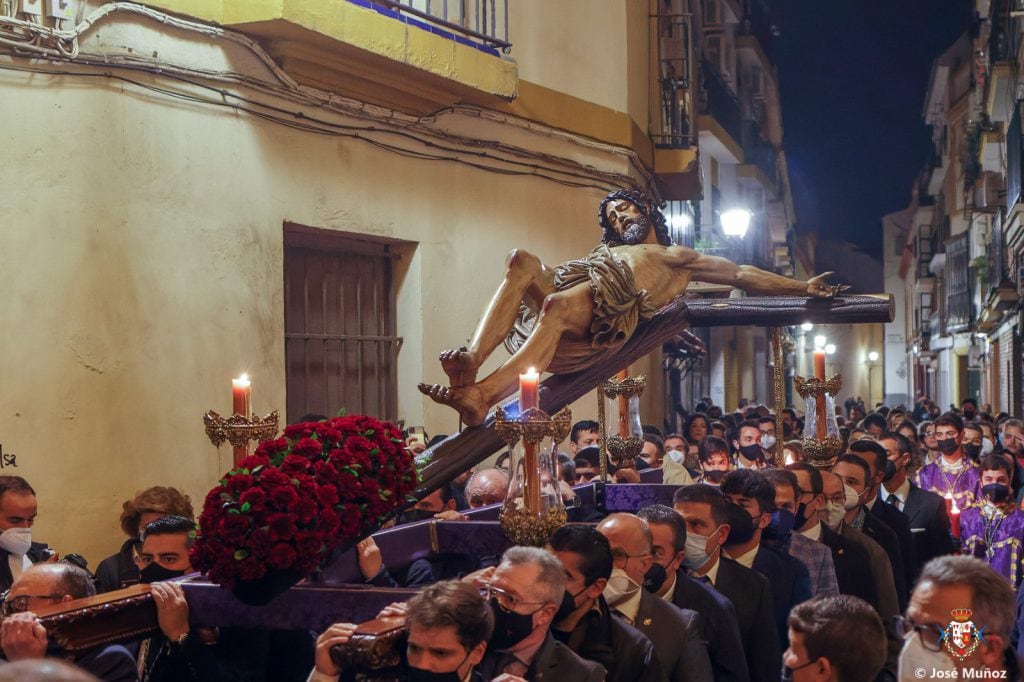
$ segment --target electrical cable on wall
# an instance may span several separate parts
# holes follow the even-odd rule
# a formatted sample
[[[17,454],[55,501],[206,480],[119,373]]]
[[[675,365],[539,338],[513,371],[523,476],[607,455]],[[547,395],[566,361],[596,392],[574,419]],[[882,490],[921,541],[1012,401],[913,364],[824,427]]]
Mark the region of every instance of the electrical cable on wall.
[[[154,74],[209,93],[209,97],[163,88],[107,71],[102,73],[0,64],[0,69],[76,77],[103,77],[166,96],[202,105],[226,107],[269,122],[312,133],[358,139],[375,147],[410,158],[452,162],[503,175],[527,175],[573,187],[588,187],[604,191],[616,187],[637,185],[635,177],[621,173],[605,171],[566,158],[496,141],[455,135],[435,128],[442,114],[472,115],[569,142],[586,150],[625,157],[631,167],[653,188],[652,177],[633,151],[546,127],[508,115],[461,106],[451,107],[420,118],[299,84],[281,69],[257,42],[241,34],[173,16],[134,3],[116,2],[102,6],[71,29],[51,28],[12,17],[0,16],[0,46],[8,46],[15,55],[41,56],[78,66],[127,69]],[[93,26],[116,12],[140,15],[169,27],[235,43],[256,56],[277,81],[273,82],[234,72],[191,69],[129,55],[81,54],[78,40]],[[318,108],[330,114],[357,118],[361,125],[345,124],[267,103],[223,88],[210,86],[195,79],[225,82],[250,88],[260,93]],[[425,147],[420,150],[406,143]]]

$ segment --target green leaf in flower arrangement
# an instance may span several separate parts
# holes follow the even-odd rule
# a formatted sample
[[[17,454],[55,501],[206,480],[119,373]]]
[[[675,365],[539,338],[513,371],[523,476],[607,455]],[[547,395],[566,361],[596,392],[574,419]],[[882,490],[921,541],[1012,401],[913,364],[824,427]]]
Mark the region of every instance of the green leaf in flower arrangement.
[[[369,438],[373,436],[376,432],[374,429],[368,429],[362,434],[365,438]]]
[[[251,509],[251,505],[250,502],[246,502],[242,504],[241,508],[241,512],[247,512]]]
[[[347,409],[344,407],[340,407],[336,414],[337,417],[343,417],[347,416]]]
[[[228,513],[230,514],[234,514],[236,515],[240,513],[238,509],[234,507],[232,507],[228,509]]]
[[[254,475],[264,468],[264,464],[263,466],[262,464],[257,466],[252,469],[251,474]]]
[[[235,551],[233,556],[235,560],[239,561],[243,560],[249,556],[249,551],[243,548]]]
[[[371,455],[377,455],[380,451],[380,449],[378,448],[373,448],[370,452]]]

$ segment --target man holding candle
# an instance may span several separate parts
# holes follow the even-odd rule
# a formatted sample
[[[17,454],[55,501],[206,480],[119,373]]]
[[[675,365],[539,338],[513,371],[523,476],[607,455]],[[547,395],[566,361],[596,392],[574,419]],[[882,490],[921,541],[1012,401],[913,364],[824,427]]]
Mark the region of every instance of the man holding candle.
[[[1024,576],[1024,513],[1015,502],[1011,485],[1013,464],[1002,455],[990,454],[982,458],[980,462],[982,502],[976,506],[963,510],[960,521],[963,553],[983,560],[1008,580],[1015,589],[1019,586]]]
[[[665,228],[665,217],[647,197],[638,192],[622,190],[610,193],[599,206],[599,219],[603,232],[602,243],[583,259],[570,261],[551,269],[526,251],[513,251],[509,258],[505,278],[494,295],[467,347],[441,352],[440,361],[451,386],[419,384],[420,390],[437,402],[454,407],[468,426],[480,424],[491,406],[514,391],[518,374],[528,367],[559,373],[577,371],[611,359],[626,343],[640,323],[651,318],[657,310],[684,293],[691,279],[733,286],[754,294],[834,297],[845,288],[824,283],[830,272],[802,282],[746,265],[739,266],[724,259],[702,254],[684,246],[672,246]],[[514,356],[489,376],[477,383],[477,370],[503,340]]]
[[[934,431],[938,449],[941,456],[918,471],[914,478],[914,483],[921,488],[935,493],[947,499],[947,505],[951,514],[954,507],[961,511],[970,506],[979,498],[980,476],[977,466],[964,453],[962,447],[964,426],[960,417],[952,413],[945,413],[934,421]]]

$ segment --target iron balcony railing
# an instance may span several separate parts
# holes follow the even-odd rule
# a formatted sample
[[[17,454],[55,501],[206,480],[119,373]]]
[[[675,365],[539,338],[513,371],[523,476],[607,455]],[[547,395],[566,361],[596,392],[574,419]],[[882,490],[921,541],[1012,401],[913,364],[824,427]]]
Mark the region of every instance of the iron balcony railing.
[[[695,127],[693,117],[693,101],[692,80],[693,76],[691,18],[689,14],[657,15],[651,17],[657,32],[659,61],[657,82],[651,84],[658,89],[652,95],[652,102],[657,102],[651,124],[651,137],[658,147],[681,148],[692,146],[695,142]]]
[[[777,153],[773,146],[761,136],[760,128],[755,121],[744,121],[743,126],[743,139],[744,163],[753,165],[762,171],[773,183],[777,183]]]
[[[950,240],[946,245],[946,262],[943,275],[944,295],[939,304],[945,306],[945,331],[948,333],[964,331],[970,328],[973,320],[972,313],[972,296],[971,283],[973,271],[969,266],[968,234],[964,233]]]
[[[702,112],[711,115],[736,142],[742,142],[742,121],[740,105],[738,99],[721,76],[715,66],[706,60],[702,60],[702,72],[704,92],[704,99]]]
[[[346,0],[377,11],[436,34],[473,47],[485,47],[495,52],[499,50],[508,51],[511,47],[509,40],[509,0]]]

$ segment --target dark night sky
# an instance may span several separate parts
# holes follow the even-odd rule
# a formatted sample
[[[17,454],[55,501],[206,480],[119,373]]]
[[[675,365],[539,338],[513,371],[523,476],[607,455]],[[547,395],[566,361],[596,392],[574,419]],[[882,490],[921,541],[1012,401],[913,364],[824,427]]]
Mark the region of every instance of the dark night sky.
[[[908,206],[912,181],[930,156],[930,132],[921,115],[932,62],[967,28],[972,3],[962,0],[776,0],[773,15],[781,33],[774,48],[780,81],[785,146],[799,230],[852,241],[873,256],[881,254],[881,216]]]

